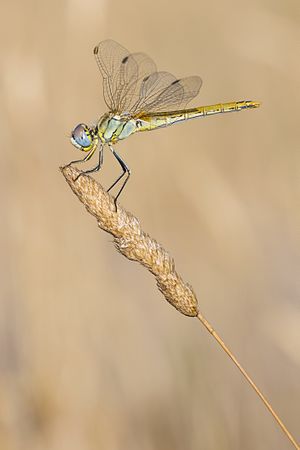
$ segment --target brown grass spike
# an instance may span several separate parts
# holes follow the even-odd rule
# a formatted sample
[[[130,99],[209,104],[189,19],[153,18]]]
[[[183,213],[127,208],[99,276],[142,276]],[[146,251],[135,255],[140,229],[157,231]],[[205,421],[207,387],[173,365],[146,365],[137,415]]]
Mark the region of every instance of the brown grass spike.
[[[191,286],[183,281],[176,271],[174,262],[167,251],[155,240],[142,230],[138,219],[119,205],[116,211],[113,197],[105,191],[101,185],[92,178],[85,175],[79,176],[82,172],[71,166],[64,166],[61,170],[70,187],[89,212],[96,218],[100,228],[114,236],[114,242],[117,250],[127,258],[138,262],[144,266],[155,276],[158,287],[168,302],[184,315],[198,318],[234,363],[262,401],[295,448],[300,450],[298,444],[264,396],[250,377],[210,324],[199,311],[197,298]]]
[[[61,169],[66,179],[73,191],[85,206],[88,211],[97,219],[99,227],[113,235],[115,245],[119,252],[129,259],[138,262],[144,266],[155,276],[158,287],[168,301],[179,311],[184,315],[196,317],[198,313],[198,305],[196,297],[191,287],[181,279],[181,277],[177,274],[173,260],[168,253],[161,245],[142,230],[138,219],[118,205],[118,210],[116,211],[113,197],[106,192],[99,183],[89,176],[81,176],[75,181],[76,177],[81,173],[71,166],[67,166]]]

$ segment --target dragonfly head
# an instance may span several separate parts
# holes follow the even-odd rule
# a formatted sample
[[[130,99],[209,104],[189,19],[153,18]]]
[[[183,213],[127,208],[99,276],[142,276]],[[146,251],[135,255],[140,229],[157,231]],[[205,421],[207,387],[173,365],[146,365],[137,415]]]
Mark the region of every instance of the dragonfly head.
[[[96,135],[96,131],[92,128],[91,128],[84,124],[78,124],[74,129],[71,134],[71,143],[77,148],[83,151],[88,151],[92,148],[95,143],[96,138],[97,139]]]

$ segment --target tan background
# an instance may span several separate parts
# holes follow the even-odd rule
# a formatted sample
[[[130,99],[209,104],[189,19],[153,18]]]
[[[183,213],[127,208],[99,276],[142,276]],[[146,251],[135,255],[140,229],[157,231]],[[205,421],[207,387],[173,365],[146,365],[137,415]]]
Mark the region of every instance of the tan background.
[[[299,390],[300,355],[299,266],[299,60],[296,46],[299,41],[299,2],[295,0],[213,1],[122,1],[118,0],[6,1],[1,5],[1,94],[0,113],[1,145],[1,191],[0,450],[94,450],[241,450],[290,449],[290,444],[232,364],[196,320],[181,316],[163,300],[150,275],[142,268],[125,260],[113,249],[110,236],[104,234],[71,193],[57,167],[80,156],[67,139],[72,128],[81,121],[92,123],[105,111],[100,77],[91,51],[96,43],[111,36],[132,51],[144,51],[154,58],[160,70],[168,70],[179,76],[199,74],[205,82],[195,105],[243,99],[262,100],[262,109],[190,122],[170,129],[134,136],[117,147],[132,170],[132,177],[121,202],[141,220],[143,227],[170,250],[183,277],[193,284],[203,311],[243,363],[299,440],[300,395]],[[97,177],[107,186],[120,170],[107,152],[104,169]]]

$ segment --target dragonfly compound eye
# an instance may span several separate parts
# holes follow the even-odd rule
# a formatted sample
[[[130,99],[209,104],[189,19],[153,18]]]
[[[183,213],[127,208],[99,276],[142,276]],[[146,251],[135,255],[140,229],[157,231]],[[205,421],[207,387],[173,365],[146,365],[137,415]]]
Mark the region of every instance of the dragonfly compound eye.
[[[72,132],[71,139],[72,144],[76,147],[84,151],[88,150],[91,147],[92,143],[92,138],[91,133],[89,127],[84,124],[80,124],[76,126]]]

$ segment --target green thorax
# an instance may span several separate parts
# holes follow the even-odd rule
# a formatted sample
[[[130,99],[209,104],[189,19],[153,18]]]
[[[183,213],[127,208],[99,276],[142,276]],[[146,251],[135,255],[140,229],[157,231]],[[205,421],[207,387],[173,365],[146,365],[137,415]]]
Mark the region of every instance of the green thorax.
[[[130,116],[122,116],[115,114],[111,113],[107,113],[103,116],[102,116],[98,123],[98,135],[102,143],[110,143],[114,144],[118,141],[126,138],[132,134],[137,130],[136,120],[131,118]]]

